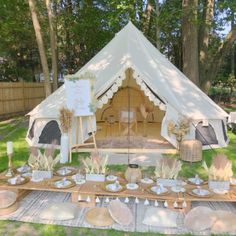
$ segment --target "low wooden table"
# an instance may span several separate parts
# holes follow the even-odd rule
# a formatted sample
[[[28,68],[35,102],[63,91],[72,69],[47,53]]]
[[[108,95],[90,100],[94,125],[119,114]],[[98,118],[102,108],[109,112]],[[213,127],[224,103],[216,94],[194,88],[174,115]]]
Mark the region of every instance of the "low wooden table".
[[[55,180],[61,179],[60,177],[56,176],[55,175],[52,179],[41,181],[43,182],[32,182],[30,181],[24,184],[20,185],[9,185],[6,181],[7,179],[3,173],[1,173],[0,176],[0,189],[15,190],[17,190],[22,193],[22,192],[35,190],[40,191],[49,191],[62,192],[66,192],[71,193],[71,196],[76,195],[78,195],[78,186],[74,186],[70,188],[64,189],[55,188],[51,186],[50,187],[50,182],[57,181]],[[74,199],[73,196],[72,199]],[[77,200],[76,202],[78,202]]]
[[[214,194],[210,197],[196,197],[188,194],[187,192],[196,187],[196,186],[188,184],[184,186],[186,190],[186,193],[175,193],[171,191],[169,194],[160,196],[153,194],[148,190],[151,186],[146,184],[139,183],[139,188],[136,190],[126,190],[119,192],[111,192],[107,191],[104,187],[105,183],[89,181],[82,185],[77,185],[73,187],[65,189],[60,189],[50,186],[50,182],[58,180],[58,176],[46,181],[38,182],[28,182],[22,185],[13,186],[6,183],[6,178],[2,172],[0,175],[0,189],[5,189],[23,191],[30,191],[34,190],[41,191],[47,191],[64,192],[71,193],[71,201],[81,206],[91,207],[96,205],[96,197],[133,197],[135,198],[162,201],[166,201],[170,203],[169,205],[172,206],[174,201],[181,203],[185,200],[189,210],[191,206],[191,202],[198,201],[211,201],[232,202],[236,202],[236,186],[231,186],[230,191],[226,194],[222,195]],[[118,179],[122,185],[128,183],[123,179]],[[88,195],[91,201],[87,202]],[[206,185],[201,186],[206,188],[208,186]]]

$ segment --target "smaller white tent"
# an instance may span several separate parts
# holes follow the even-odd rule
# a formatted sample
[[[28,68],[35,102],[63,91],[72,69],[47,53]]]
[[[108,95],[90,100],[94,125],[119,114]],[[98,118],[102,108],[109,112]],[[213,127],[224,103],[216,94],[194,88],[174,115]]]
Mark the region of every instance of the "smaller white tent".
[[[189,139],[197,139],[201,140],[205,149],[210,147],[223,147],[227,145],[228,139],[226,135],[226,120],[229,115],[216,104],[204,93],[196,86],[163,55],[155,48],[130,21],[121,31],[117,33],[113,39],[79,71],[74,76],[79,76],[88,71],[92,72],[96,77],[94,88],[95,95],[98,100],[98,108],[102,108],[114,95],[121,86],[127,76],[125,71],[132,69],[133,73],[132,77],[140,87],[144,93],[154,105],[165,111],[165,115],[161,123],[161,136],[175,146],[177,145],[175,136],[168,134],[167,126],[170,121],[177,122],[181,116],[191,118],[192,122],[189,134],[184,138]],[[52,139],[60,136],[59,118],[59,109],[66,104],[65,89],[63,85],[56,91],[42,102],[29,113],[30,117],[30,124],[26,139],[30,145],[36,146],[50,143]],[[87,140],[91,131],[87,127],[87,120],[84,118],[84,136]],[[73,143],[75,143],[75,133],[74,131]],[[79,142],[86,141],[79,138]],[[94,130],[96,130],[96,125],[94,125]]]

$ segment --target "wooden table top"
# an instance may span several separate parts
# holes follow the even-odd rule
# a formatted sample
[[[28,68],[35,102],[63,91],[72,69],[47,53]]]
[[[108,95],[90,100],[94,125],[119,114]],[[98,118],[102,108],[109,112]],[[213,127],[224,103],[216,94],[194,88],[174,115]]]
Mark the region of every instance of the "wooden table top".
[[[219,195],[221,194],[216,194],[212,192],[212,195],[209,197],[199,197],[188,194],[192,189],[196,188],[196,186],[188,184],[183,187],[187,190],[186,191],[183,195],[183,193],[176,193],[172,191],[168,187],[169,191],[168,194],[164,195],[159,195],[155,194],[150,191],[150,187],[154,185],[150,185],[139,183],[139,188],[136,190],[129,190],[125,188],[125,190],[124,191],[116,192],[110,192],[105,189],[105,185],[108,183],[103,183],[93,182],[89,181],[91,182],[87,182],[79,187],[79,192],[80,194],[89,195],[112,196],[123,197],[135,197],[145,199],[170,200],[180,199],[184,199],[187,201],[217,201],[236,202],[236,187],[232,186],[230,190],[227,194]],[[203,185],[202,188],[204,188],[208,189],[208,185]]]
[[[110,192],[106,190],[105,186],[109,182],[102,183],[100,182],[86,181],[86,183],[81,185],[76,185],[70,188],[63,189],[53,187],[51,183],[57,180],[62,179],[62,177],[55,176],[51,179],[40,182],[32,182],[30,181],[24,184],[20,185],[9,185],[6,180],[8,180],[2,172],[0,175],[0,189],[17,189],[32,190],[53,191],[64,192],[75,193],[83,195],[97,196],[132,197],[137,197],[142,199],[159,200],[179,200],[184,199],[187,201],[217,201],[232,202],[236,202],[236,186],[231,186],[230,191],[226,194],[216,194],[212,192],[211,196],[207,197],[202,197],[194,196],[188,193],[193,189],[198,187],[188,184],[184,186],[187,192],[183,193],[175,193],[169,189],[168,194],[162,195],[158,195],[151,192],[150,189],[151,185],[139,183],[139,188],[136,190],[129,190],[125,188],[125,186],[127,183],[124,179],[120,178],[119,179],[120,182],[124,187],[124,190],[119,192]],[[206,184],[200,187],[208,189],[208,185]],[[71,177],[66,177],[69,179]]]

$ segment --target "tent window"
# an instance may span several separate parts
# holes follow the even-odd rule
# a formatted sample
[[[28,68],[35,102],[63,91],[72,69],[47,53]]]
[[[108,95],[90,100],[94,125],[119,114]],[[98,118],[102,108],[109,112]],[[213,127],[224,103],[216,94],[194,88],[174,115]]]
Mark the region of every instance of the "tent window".
[[[58,125],[57,121],[53,120],[49,122],[48,122],[43,129],[41,134],[39,138],[39,143],[46,144],[50,144],[56,141],[57,144],[60,144],[61,132]]]
[[[228,139],[226,132],[225,126],[223,120],[221,120],[222,127],[225,143]]]
[[[34,137],[34,132],[35,120],[34,120],[31,127],[29,131],[28,137],[31,141]]]
[[[201,144],[204,145],[218,144],[218,140],[217,140],[215,132],[213,128],[210,124],[207,126],[203,126],[203,122],[199,122],[196,128],[195,134],[195,138],[203,143]]]

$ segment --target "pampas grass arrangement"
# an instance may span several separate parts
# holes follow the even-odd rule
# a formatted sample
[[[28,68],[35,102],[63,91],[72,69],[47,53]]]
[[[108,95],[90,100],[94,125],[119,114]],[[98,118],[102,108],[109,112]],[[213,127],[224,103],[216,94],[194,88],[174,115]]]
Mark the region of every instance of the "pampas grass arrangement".
[[[87,157],[83,162],[85,168],[86,174],[105,174],[107,166],[108,158],[108,156],[107,156],[103,158],[99,156],[98,152],[93,152],[90,157]]]
[[[181,169],[182,165],[181,161],[178,160],[174,158],[168,157],[164,157],[166,158],[163,158],[159,161],[157,161],[155,172],[154,172],[156,177],[158,178],[169,179],[176,179]]]
[[[28,161],[29,166],[34,170],[43,170],[52,171],[60,159],[60,155],[57,155],[54,159],[55,148],[53,148],[45,149],[44,153],[43,153],[37,148],[32,147],[30,151],[30,155]]]
[[[218,181],[229,181],[230,179],[233,175],[232,167],[232,163],[227,157],[225,154],[218,154],[213,157],[211,166],[209,168],[206,163],[207,162],[203,162],[203,166],[206,171],[208,174],[208,176],[209,180]]]
[[[174,134],[176,136],[176,140],[179,142],[181,142],[184,136],[189,132],[190,126],[190,120],[184,117],[180,119],[179,119],[177,123],[175,123],[172,121],[171,120],[168,124],[168,133],[169,135]]]
[[[59,110],[60,114],[59,118],[60,122],[60,126],[63,133],[68,133],[72,125],[73,111],[70,110],[64,107],[63,107]]]

